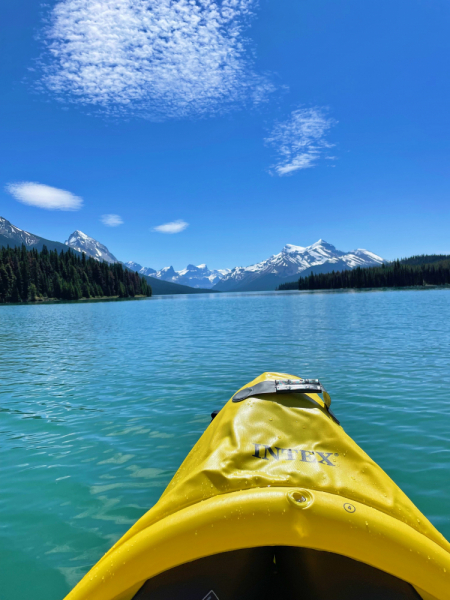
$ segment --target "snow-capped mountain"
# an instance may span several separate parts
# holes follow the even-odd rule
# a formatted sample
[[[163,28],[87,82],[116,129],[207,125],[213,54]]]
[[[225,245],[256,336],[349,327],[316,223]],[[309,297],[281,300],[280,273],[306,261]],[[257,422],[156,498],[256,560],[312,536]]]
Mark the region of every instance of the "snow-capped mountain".
[[[99,242],[80,231],[77,230],[71,234],[65,244],[66,245],[74,249],[100,261],[105,261],[109,263],[115,263],[119,262],[115,256],[108,250],[108,248]]]
[[[13,242],[15,242],[10,245],[13,246],[24,243],[27,246],[32,246],[37,244],[41,238],[30,233],[26,231],[20,229],[13,225],[7,220],[0,216],[0,235],[4,236]]]
[[[364,249],[358,249],[348,252],[338,250],[332,245],[323,240],[306,247],[296,246],[289,244],[284,247],[280,253],[272,256],[266,260],[248,267],[236,267],[215,284],[214,289],[220,291],[256,291],[273,290],[281,283],[297,280],[301,274],[306,276],[312,271],[316,273],[323,273],[338,270],[352,269],[358,266],[365,267],[379,265],[385,261],[379,256]]]
[[[195,288],[211,289],[214,286],[225,276],[231,271],[229,269],[209,270],[206,264],[202,264],[197,266],[190,264],[184,269],[179,271],[175,271],[172,266],[164,268],[156,272],[153,276],[159,279],[189,286]]]
[[[144,267],[141,265],[133,261],[129,261],[123,264],[130,270],[139,272],[142,275],[148,275],[146,276],[152,275],[156,273],[156,270],[149,267]]]

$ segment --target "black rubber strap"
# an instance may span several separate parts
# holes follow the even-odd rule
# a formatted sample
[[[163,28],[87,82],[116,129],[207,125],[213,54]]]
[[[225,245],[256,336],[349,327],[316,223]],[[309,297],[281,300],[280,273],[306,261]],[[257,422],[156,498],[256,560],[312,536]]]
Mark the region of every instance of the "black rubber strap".
[[[270,380],[261,382],[251,387],[244,388],[235,394],[231,400],[235,403],[240,402],[252,396],[258,396],[268,394],[280,394],[297,393],[310,394],[308,393],[324,394],[324,404],[327,411],[336,423],[341,424],[331,411],[328,405],[331,401],[330,397],[318,380],[304,379],[298,379],[296,380]]]
[[[320,383],[307,383],[300,380],[289,380],[279,381],[271,380],[262,382],[261,382],[250,388],[245,388],[234,395],[233,402],[240,402],[253,395],[271,394],[278,393],[322,393],[323,389]]]

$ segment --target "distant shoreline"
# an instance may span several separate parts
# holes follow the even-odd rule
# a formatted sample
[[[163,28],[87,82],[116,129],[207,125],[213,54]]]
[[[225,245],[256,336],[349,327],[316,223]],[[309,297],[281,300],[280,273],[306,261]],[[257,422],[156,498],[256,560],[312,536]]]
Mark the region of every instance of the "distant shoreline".
[[[133,297],[108,296],[91,298],[83,298],[71,300],[52,298],[43,298],[32,301],[10,302],[0,303],[0,306],[19,306],[51,304],[63,303],[66,304],[99,302],[118,301],[126,301],[139,300],[151,298],[144,295],[137,295]]]
[[[290,292],[288,293],[297,292],[307,293],[316,292],[344,292],[385,291],[396,291],[403,290],[407,291],[409,290],[414,291],[436,289],[450,289],[450,284],[436,285],[429,285],[406,286],[389,286],[379,287],[375,286],[369,287],[353,287],[331,288],[301,289],[277,289],[276,292]]]

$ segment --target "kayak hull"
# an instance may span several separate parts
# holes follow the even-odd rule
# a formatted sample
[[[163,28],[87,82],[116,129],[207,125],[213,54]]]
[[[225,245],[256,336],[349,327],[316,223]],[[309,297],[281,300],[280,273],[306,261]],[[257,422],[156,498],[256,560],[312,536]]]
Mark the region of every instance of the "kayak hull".
[[[246,549],[269,548],[307,549],[342,557],[377,570],[381,578],[386,574],[405,584],[411,592],[388,597],[430,600],[450,600],[450,545],[378,465],[347,435],[318,394],[292,393],[249,396],[239,403],[227,402],[187,457],[157,504],[136,523],[91,570],[68,596],[66,600],[128,600],[155,597],[142,592],[152,581],[189,563]],[[293,376],[274,373],[266,373],[244,387],[253,387],[259,382]],[[295,582],[293,598],[301,591],[301,582]],[[216,599],[217,595],[207,594],[202,600]]]
[[[272,546],[286,546],[306,548],[336,553],[365,563],[409,583],[419,590],[426,589],[429,594],[439,600],[448,600],[450,596],[450,558],[448,553],[438,545],[407,525],[369,506],[324,492],[302,489],[266,488],[246,490],[212,498],[171,515],[133,537],[103,559],[66,599],[73,600],[90,598],[98,600],[130,600],[148,579],[177,566],[203,557],[244,548]]]

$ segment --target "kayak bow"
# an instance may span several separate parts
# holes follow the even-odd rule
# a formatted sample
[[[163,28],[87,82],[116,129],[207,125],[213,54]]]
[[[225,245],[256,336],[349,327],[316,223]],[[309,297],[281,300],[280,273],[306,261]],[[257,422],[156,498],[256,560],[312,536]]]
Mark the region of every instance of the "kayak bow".
[[[277,373],[265,373],[238,391],[218,413],[187,457],[158,502],[128,531],[67,596],[67,600],[256,600],[280,598],[314,600],[450,600],[450,545],[388,476],[344,431],[330,409],[330,398],[319,382]]]

